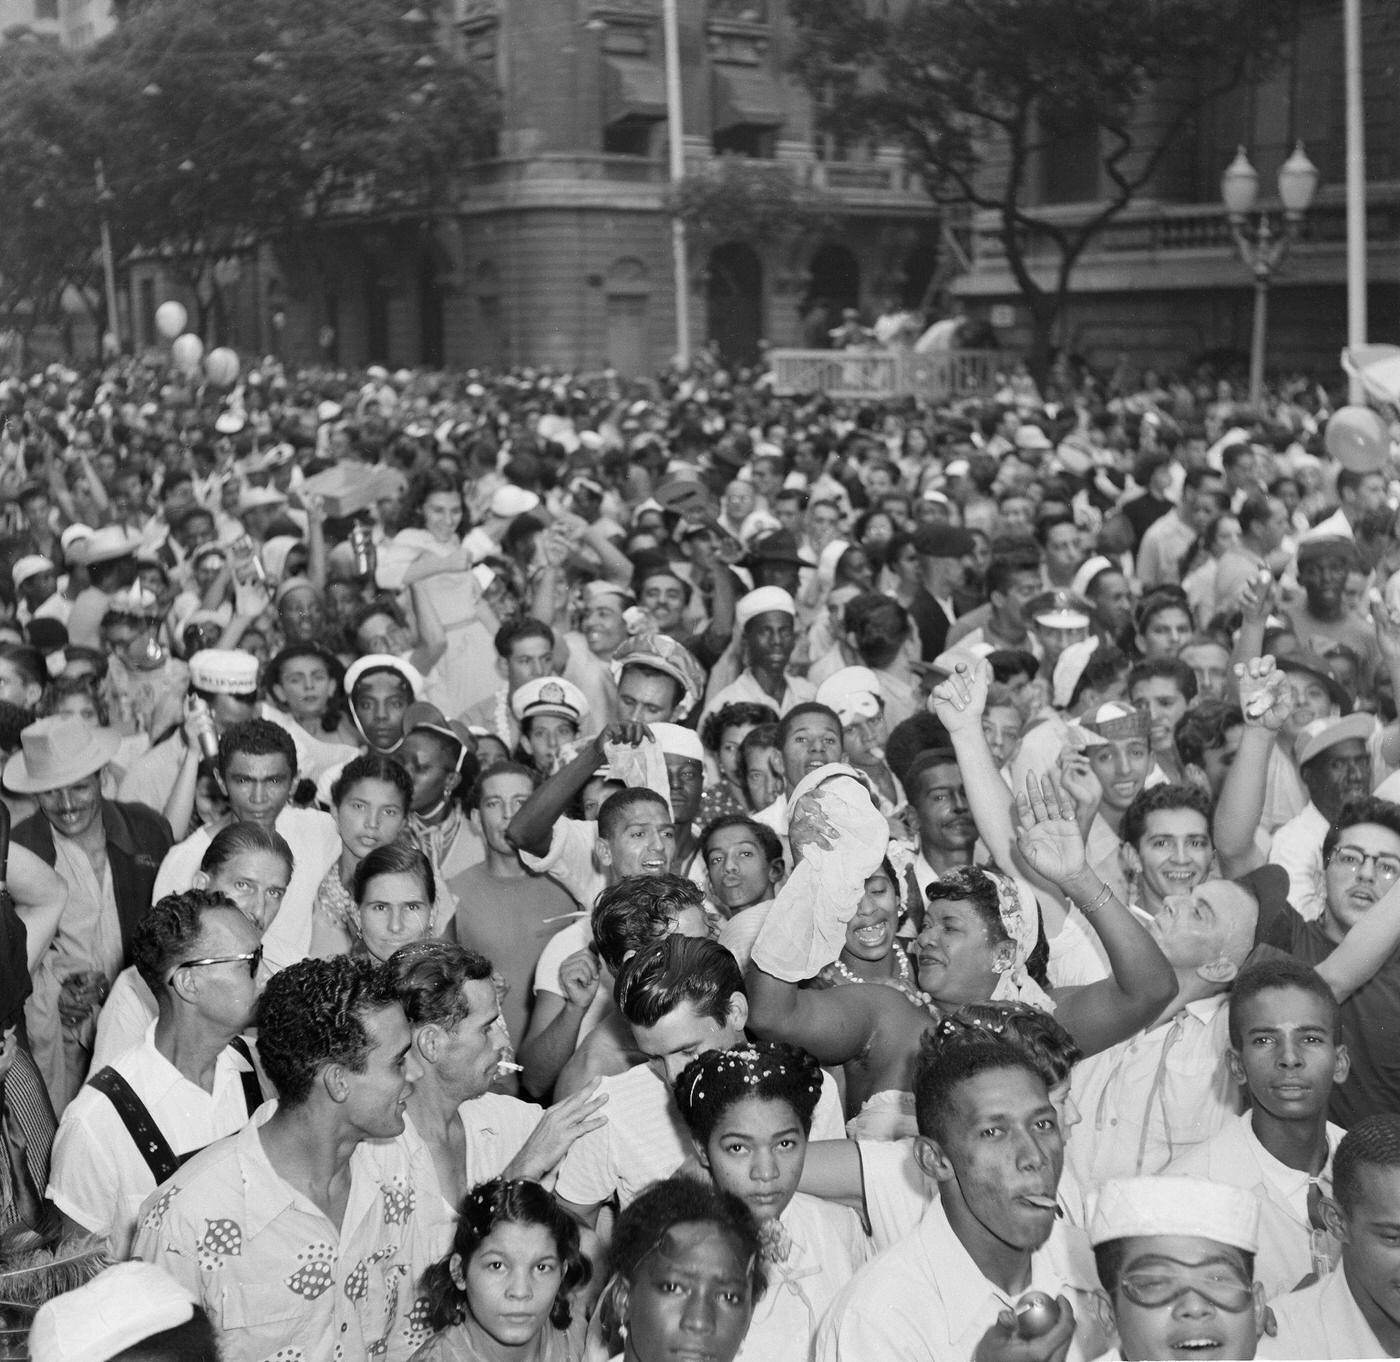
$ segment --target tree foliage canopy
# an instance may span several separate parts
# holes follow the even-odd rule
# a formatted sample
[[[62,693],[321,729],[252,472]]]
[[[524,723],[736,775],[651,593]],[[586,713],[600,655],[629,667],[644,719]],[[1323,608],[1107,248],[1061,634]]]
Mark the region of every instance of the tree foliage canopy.
[[[708,170],[688,175],[670,191],[668,207],[681,218],[700,243],[715,244],[735,238],[761,242],[778,242],[805,231],[818,231],[835,221],[829,196],[800,183],[785,169],[736,157],[724,157]]]
[[[0,174],[10,186],[31,185],[18,199],[34,205],[38,230],[0,228],[0,270],[7,280],[23,278],[36,234],[67,205],[90,255],[97,234],[93,167],[100,158],[111,191],[105,204],[118,249],[165,249],[175,259],[215,256],[257,236],[312,233],[347,205],[373,212],[422,212],[442,200],[455,169],[478,153],[493,124],[491,97],[480,78],[425,25],[406,24],[401,4],[379,0],[148,0],[127,4],[119,29],[92,49],[73,55],[30,42],[5,49],[0,72]],[[62,250],[56,238],[52,246],[76,275],[87,265],[82,250]]]
[[[794,68],[816,96],[831,131],[893,140],[904,148],[931,195],[939,200],[997,212],[1008,264],[1039,325],[1062,306],[1075,263],[1096,234],[1151,183],[1169,152],[1191,135],[1203,111],[1247,78],[1269,70],[1296,26],[1297,6],[1287,0],[788,0],[799,35]],[[1078,220],[1046,219],[1032,191],[1037,157],[1063,130],[1090,127],[1098,132],[1100,193],[1092,208]],[[1057,258],[1055,285],[1043,288],[1029,265],[1027,246],[1049,242]],[[1154,117],[1140,116],[1150,97]]]

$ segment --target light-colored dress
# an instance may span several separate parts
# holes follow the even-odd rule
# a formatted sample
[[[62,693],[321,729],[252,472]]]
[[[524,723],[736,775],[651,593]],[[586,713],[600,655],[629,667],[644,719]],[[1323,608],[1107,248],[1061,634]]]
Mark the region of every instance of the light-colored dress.
[[[446,651],[426,676],[422,698],[438,706],[447,717],[454,718],[494,692],[499,683],[493,640],[497,624],[470,571],[435,574],[421,584],[446,633]],[[455,542],[443,545],[424,529],[405,529],[396,534],[390,545],[380,548],[379,584],[396,590],[412,562],[425,551],[445,558],[460,546]]]

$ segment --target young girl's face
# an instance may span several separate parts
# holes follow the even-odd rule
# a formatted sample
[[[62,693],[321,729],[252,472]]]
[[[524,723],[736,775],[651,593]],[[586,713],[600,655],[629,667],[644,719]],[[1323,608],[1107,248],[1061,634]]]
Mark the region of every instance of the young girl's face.
[[[335,693],[335,684],[326,663],[317,657],[307,655],[293,658],[281,667],[279,689],[289,711],[298,720],[320,719],[325,713]]]
[[[984,713],[982,725],[988,746],[999,767],[1010,760],[1020,739],[1023,723],[1021,714],[1013,704],[988,706]]]
[[[459,1254],[453,1256],[450,1265],[455,1284],[465,1293],[467,1309],[483,1331],[503,1347],[523,1348],[545,1328],[562,1280],[562,1263],[552,1233],[543,1225],[500,1222],[479,1245],[464,1268]]]
[[[455,539],[463,517],[463,508],[461,496],[456,491],[435,491],[425,499],[422,510],[425,527],[433,538],[442,544]]]
[[[67,696],[58,704],[57,714],[78,717],[89,728],[100,728],[100,718],[94,698],[87,694],[80,693]]]
[[[528,732],[524,737],[537,769],[547,775],[554,774],[559,753],[566,744],[574,742],[578,735],[577,725],[562,717],[547,714],[528,719]]]
[[[777,1219],[796,1193],[805,1160],[807,1138],[796,1112],[786,1099],[751,1097],[732,1103],[724,1113],[703,1150],[697,1151],[720,1189],[741,1198],[759,1221]]]

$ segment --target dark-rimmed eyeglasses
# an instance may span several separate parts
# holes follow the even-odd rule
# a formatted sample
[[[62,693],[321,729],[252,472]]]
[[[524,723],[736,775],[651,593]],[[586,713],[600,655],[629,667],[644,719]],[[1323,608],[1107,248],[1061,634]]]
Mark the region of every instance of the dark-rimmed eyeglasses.
[[[1369,855],[1354,847],[1339,847],[1333,852],[1332,863],[1354,876],[1369,862],[1373,864],[1376,879],[1383,883],[1393,883],[1400,878],[1400,858],[1387,854]]]
[[[198,958],[185,961],[171,970],[167,978],[167,984],[180,970],[229,963],[247,962],[249,969],[249,977],[255,977],[263,956],[263,948],[261,944],[252,951],[234,955]]]

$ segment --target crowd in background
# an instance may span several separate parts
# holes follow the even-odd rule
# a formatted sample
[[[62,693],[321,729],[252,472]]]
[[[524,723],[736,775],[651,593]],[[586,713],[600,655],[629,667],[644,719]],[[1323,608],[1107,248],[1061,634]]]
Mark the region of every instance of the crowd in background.
[[[268,359],[223,388],[152,363],[0,380],[0,1032],[0,1356],[322,1362],[375,1358],[764,1362],[1400,1356],[1400,1306],[1389,1283],[1400,1195],[1400,471],[1389,455],[1337,437],[1338,392],[1304,376],[1276,385],[1256,411],[1215,371],[1099,373],[1065,358],[1039,380],[1011,357],[993,392],[941,401],[855,402],[776,392],[771,374],[702,357],[651,382],[613,374],[289,370]]]

